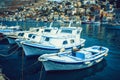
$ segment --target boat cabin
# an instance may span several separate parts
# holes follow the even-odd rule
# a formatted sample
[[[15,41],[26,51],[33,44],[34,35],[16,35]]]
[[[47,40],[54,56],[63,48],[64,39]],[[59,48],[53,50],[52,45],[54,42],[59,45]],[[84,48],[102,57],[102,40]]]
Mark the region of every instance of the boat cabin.
[[[85,51],[77,51],[76,53],[76,57],[83,59],[90,58],[91,58],[92,54],[91,52]]]
[[[43,35],[42,34],[40,43],[48,46],[53,46],[53,45],[57,47],[66,47],[75,45],[80,42],[80,34],[82,30],[82,28],[78,28],[80,29],[73,27],[66,27],[68,28],[64,27],[61,27],[56,34],[51,34]]]
[[[56,34],[58,30],[57,28],[45,28],[43,32],[43,34]]]
[[[58,32],[58,34],[69,34],[80,35],[82,30],[82,28],[81,27],[75,28],[77,27],[61,27]]]

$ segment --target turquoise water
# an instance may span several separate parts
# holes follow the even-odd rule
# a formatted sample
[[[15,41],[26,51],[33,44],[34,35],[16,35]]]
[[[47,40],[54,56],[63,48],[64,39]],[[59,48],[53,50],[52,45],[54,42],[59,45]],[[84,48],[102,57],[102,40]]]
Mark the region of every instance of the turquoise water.
[[[43,67],[41,63],[37,61],[38,56],[28,57],[24,56],[24,53],[22,49],[17,49],[19,48],[15,45],[10,45],[7,43],[0,43],[0,54],[8,55],[9,54],[13,54],[9,56],[0,56],[0,66],[2,69],[3,74],[4,74],[11,80],[119,80],[120,68],[120,39],[119,34],[120,36],[120,31],[119,29],[109,28],[109,26],[107,25],[92,25],[86,24],[88,25],[81,25],[81,26],[83,29],[81,36],[81,37],[86,39],[85,47],[96,45],[99,45],[104,46],[109,48],[109,52],[107,57],[101,62],[100,63],[93,66],[85,69],[75,70],[69,71],[45,72]],[[35,22],[29,22],[23,23],[25,22],[19,22],[18,24],[26,28],[47,25],[50,23],[47,24]],[[16,22],[5,22],[3,23],[10,26],[12,25],[16,25]],[[38,25],[35,24],[37,23]]]

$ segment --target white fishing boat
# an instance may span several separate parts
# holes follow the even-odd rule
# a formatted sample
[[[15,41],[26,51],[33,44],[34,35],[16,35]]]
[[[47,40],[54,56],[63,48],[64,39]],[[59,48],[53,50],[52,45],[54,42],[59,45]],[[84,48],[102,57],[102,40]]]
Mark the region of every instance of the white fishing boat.
[[[0,33],[3,33],[4,35],[13,34],[14,32],[21,31],[21,30],[20,26],[9,26],[11,27],[5,26],[0,26]]]
[[[108,55],[107,54],[109,50],[108,48],[99,46],[91,46],[93,47],[83,48],[75,52],[71,51],[72,52],[62,52],[50,54],[44,54],[39,57],[38,60],[41,61],[44,66],[44,67],[46,71],[59,70],[70,70],[81,69],[89,67],[97,63],[98,63],[103,60],[104,57]]]
[[[16,39],[19,37],[19,38],[23,36],[25,36],[23,35],[29,31],[17,31],[19,32],[15,32],[11,34],[7,34],[6,36],[8,40],[9,44],[15,44],[16,43],[15,40]]]
[[[21,42],[21,41],[30,40],[32,41],[33,39],[33,41],[37,39],[39,39],[39,37],[34,37],[38,35],[37,34],[30,32],[26,33],[24,33],[24,36],[26,37],[23,37],[15,39],[16,44],[17,42],[18,47],[22,47]]]
[[[33,41],[35,42],[29,41],[23,41],[22,44],[23,49],[25,53],[25,55],[29,56],[32,55],[38,55],[42,54],[47,53],[59,52],[61,48],[65,48],[65,50],[71,50],[73,46],[74,47],[75,46],[80,48],[80,47],[84,46],[85,40],[86,39],[81,39],[80,37],[82,29],[81,27],[70,27],[71,23],[68,23],[70,24],[66,26],[70,26],[68,27],[60,27],[54,34],[52,30],[52,33],[50,33],[42,34],[41,39],[38,43],[38,40],[37,42]]]
[[[49,33],[50,32],[52,28],[51,27],[52,23],[51,23],[49,28],[45,27],[32,27],[27,31],[20,31],[15,33],[11,35],[12,34],[8,35],[7,34],[7,38],[9,42],[9,44],[13,44],[17,43],[20,48],[21,46],[20,42],[25,40],[29,40],[30,42],[30,39],[33,43],[33,41],[37,41],[38,42],[40,40],[40,36],[44,33]],[[54,31],[51,32],[54,33]],[[38,34],[39,36],[39,37],[37,36]],[[37,39],[39,40],[36,40]]]
[[[18,32],[16,32],[14,34],[7,35],[7,38],[9,42],[9,44],[14,44],[17,43],[19,46],[21,46],[20,43],[21,40],[27,40],[31,38],[33,34],[38,34],[38,35],[42,33],[44,29],[42,27],[38,27],[38,28],[30,28],[30,30],[29,31],[18,31]],[[17,39],[17,40],[16,40]],[[15,40],[16,40],[16,41]]]
[[[1,25],[0,28],[0,33],[1,37],[0,35],[0,41],[4,42],[4,41],[8,41],[6,37],[8,35],[12,35],[19,31],[21,31],[21,30],[20,26],[16,25],[18,26],[8,26],[10,27]],[[4,39],[5,40],[3,40],[3,39]]]
[[[37,30],[39,29],[35,30],[35,32],[29,32],[29,35],[28,33],[26,38],[19,38],[15,40],[16,42],[19,46],[19,47],[23,47],[22,46],[21,42],[26,41],[30,41],[28,42],[32,41],[30,42],[35,42],[39,43],[41,39],[42,34],[55,33],[56,33],[57,29],[47,28],[41,28],[41,30]],[[34,31],[33,29],[32,31]],[[37,31],[38,31],[38,32],[37,33]],[[26,34],[26,33],[25,32],[25,34]]]

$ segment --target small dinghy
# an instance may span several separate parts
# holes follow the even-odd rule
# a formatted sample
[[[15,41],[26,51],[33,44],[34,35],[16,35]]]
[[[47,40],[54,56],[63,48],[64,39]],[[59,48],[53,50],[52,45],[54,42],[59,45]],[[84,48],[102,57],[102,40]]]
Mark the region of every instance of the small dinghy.
[[[107,57],[107,54],[109,50],[108,48],[99,46],[91,46],[93,47],[83,48],[79,50],[74,52],[72,51],[66,52],[62,52],[50,54],[44,54],[39,57],[38,60],[42,62],[46,71],[59,70],[72,70],[86,68],[91,66],[95,64],[100,62],[106,55]]]

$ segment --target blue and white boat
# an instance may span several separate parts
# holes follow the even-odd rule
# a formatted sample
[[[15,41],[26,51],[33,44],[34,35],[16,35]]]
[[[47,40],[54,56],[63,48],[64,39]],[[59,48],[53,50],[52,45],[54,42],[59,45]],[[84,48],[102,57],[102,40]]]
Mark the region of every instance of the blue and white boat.
[[[40,29],[37,29],[37,31],[35,30],[35,32],[24,33],[27,34],[26,37],[23,38],[19,38],[15,40],[17,44],[19,45],[19,47],[22,47],[22,45],[21,42],[23,42],[23,41],[40,42],[42,34],[55,33],[57,32],[57,29],[53,29],[53,28],[40,28]],[[38,31],[38,32],[37,32]]]
[[[83,48],[82,49],[75,52],[62,52],[50,54],[44,54],[39,57],[38,60],[41,61],[44,66],[45,70],[47,71],[51,71],[55,70],[53,71],[60,70],[70,70],[81,69],[89,67],[97,63],[98,63],[103,60],[104,57],[107,56],[109,49],[105,47],[97,46],[91,46],[93,47]]]
[[[11,27],[5,26],[0,26],[0,33],[3,33],[5,35],[14,34],[14,32],[21,31],[21,30],[20,26],[16,25],[18,26],[9,26]]]
[[[56,28],[52,28],[51,26],[53,23],[52,21],[49,27],[44,27],[46,26],[42,27],[38,27],[34,28],[34,27],[29,28],[29,31],[24,31],[21,33],[22,32],[19,33],[21,37],[17,36],[19,37],[16,37],[16,41],[15,39],[13,40],[15,44],[15,41],[17,43],[19,47],[23,47],[22,46],[21,42],[24,41],[38,42],[40,42],[41,35],[44,34],[52,33],[53,34],[57,32],[57,29]],[[12,38],[12,37],[11,36],[11,38]],[[12,39],[11,40],[12,42]]]
[[[18,47],[22,47],[21,42],[26,40],[31,40],[32,41],[33,40],[33,41],[37,39],[39,39],[38,37],[34,37],[37,36],[37,34],[31,32],[28,32],[28,33],[27,32],[23,33],[24,34],[24,37],[19,38],[15,39],[15,43],[17,43]],[[22,34],[22,33],[21,34]]]
[[[3,34],[4,36],[4,38],[3,39],[8,41],[10,41],[6,39],[8,38],[6,36],[10,35],[14,35],[16,32],[21,31],[21,30],[20,26],[16,25],[18,26],[9,26],[11,27],[1,25],[0,28],[0,34]],[[2,41],[3,41],[4,40],[2,40]]]
[[[30,28],[30,30],[26,31],[21,31],[15,32],[15,33],[11,35],[12,34],[8,35],[7,36],[7,37],[9,44],[13,44],[17,43],[20,48],[21,46],[20,42],[24,40],[28,40],[35,35],[41,35],[43,33],[44,29],[43,27],[38,27],[36,28]]]
[[[85,40],[86,39],[81,39],[80,37],[82,29],[81,27],[61,27],[55,32],[57,33],[52,33],[54,32],[50,33],[42,34],[41,39],[38,43],[38,40],[37,42],[33,41],[35,42],[29,41],[25,41],[21,42],[22,44],[23,49],[25,53],[25,55],[29,56],[32,55],[38,55],[46,53],[49,53],[58,52],[63,48],[66,50],[71,50],[73,46],[74,47],[79,47],[79,48],[83,46],[84,46]]]
[[[11,35],[12,34],[8,35],[7,34],[7,38],[9,42],[9,44],[15,44],[17,42],[18,45],[21,46],[20,43],[21,40],[27,40],[31,38],[33,34],[38,34],[38,35],[42,33],[44,29],[41,27],[37,27],[39,28],[30,28],[30,30],[26,31],[21,31],[15,32],[15,33]],[[18,39],[17,40],[17,41],[14,40]]]
[[[24,37],[25,38],[27,34],[29,32],[27,31],[19,31],[17,32],[12,33],[14,34],[10,34],[6,35],[6,36],[8,40],[9,44],[15,44],[16,42],[14,41],[18,38]],[[26,32],[26,35],[25,34]]]

